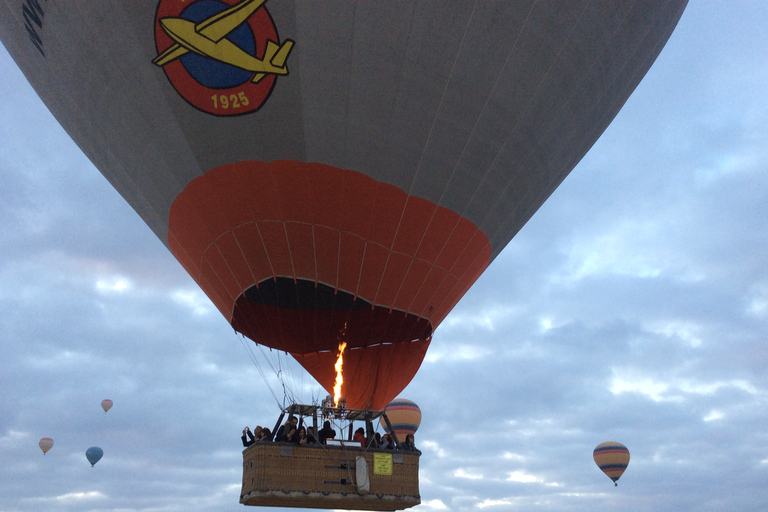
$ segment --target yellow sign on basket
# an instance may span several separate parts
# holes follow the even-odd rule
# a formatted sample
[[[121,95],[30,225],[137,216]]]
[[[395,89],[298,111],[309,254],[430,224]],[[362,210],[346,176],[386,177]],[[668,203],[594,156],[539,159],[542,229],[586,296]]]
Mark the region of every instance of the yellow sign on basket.
[[[374,474],[381,475],[392,475],[393,469],[393,463],[392,454],[382,453],[374,453]]]

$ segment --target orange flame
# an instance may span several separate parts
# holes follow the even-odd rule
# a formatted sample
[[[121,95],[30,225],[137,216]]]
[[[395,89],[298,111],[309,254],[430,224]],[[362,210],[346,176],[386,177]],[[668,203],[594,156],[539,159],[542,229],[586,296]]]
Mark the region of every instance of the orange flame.
[[[338,349],[338,355],[336,363],[335,362],[336,378],[334,388],[334,401],[335,405],[338,405],[341,394],[341,389],[343,382],[342,370],[343,366],[343,354],[347,344],[346,342],[340,342]]]

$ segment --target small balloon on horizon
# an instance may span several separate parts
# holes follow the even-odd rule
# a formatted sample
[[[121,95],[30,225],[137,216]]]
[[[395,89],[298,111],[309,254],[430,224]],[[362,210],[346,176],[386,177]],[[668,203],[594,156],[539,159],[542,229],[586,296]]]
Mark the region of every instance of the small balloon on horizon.
[[[614,483],[617,487],[617,482],[627,468],[630,458],[629,450],[623,444],[616,442],[605,442],[598,445],[593,451],[593,457],[595,462],[598,466]]]
[[[103,454],[103,450],[99,447],[91,447],[86,450],[86,459],[90,462],[92,467],[102,458]]]
[[[101,401],[101,406],[105,412],[106,413],[113,405],[113,401],[109,399],[105,399]]]
[[[41,450],[42,450],[44,455],[52,448],[54,444],[54,440],[52,438],[44,437],[39,440],[39,446]]]

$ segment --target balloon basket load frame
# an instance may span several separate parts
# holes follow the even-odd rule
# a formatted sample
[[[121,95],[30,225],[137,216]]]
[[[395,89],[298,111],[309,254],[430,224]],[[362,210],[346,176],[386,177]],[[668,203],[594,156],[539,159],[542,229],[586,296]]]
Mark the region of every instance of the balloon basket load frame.
[[[300,418],[300,425],[311,426],[318,432],[318,420],[333,418],[342,425],[342,438],[330,439],[326,445],[318,444],[299,445],[288,442],[257,442],[243,450],[243,476],[240,502],[245,505],[256,506],[362,510],[401,510],[420,504],[418,472],[420,452],[374,448],[371,444],[362,449],[360,442],[352,440],[355,420],[365,422],[368,440],[373,436],[373,421],[383,418],[391,432],[391,424],[383,411],[343,409],[334,410],[323,407],[294,404],[283,410],[272,433],[276,433],[286,413]]]

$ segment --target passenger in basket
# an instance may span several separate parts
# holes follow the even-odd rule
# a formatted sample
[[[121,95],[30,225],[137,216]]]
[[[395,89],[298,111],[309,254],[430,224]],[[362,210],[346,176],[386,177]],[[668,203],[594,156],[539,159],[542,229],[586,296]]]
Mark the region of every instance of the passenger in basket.
[[[361,444],[361,448],[365,448],[367,443],[366,442],[365,432],[363,428],[361,427],[356,430],[354,435],[353,437],[353,441],[362,443]]]
[[[295,427],[291,427],[290,431],[289,431],[284,440],[284,442],[297,443],[298,443],[298,431]]]
[[[392,450],[396,449],[396,446],[390,434],[389,433],[385,433],[381,438],[381,443],[380,448],[388,450]]]
[[[242,442],[244,447],[250,446],[256,442],[262,441],[269,436],[270,432],[268,428],[263,428],[260,426],[256,427],[252,433],[247,425],[246,426],[241,437]]]
[[[285,424],[278,429],[275,441],[280,442],[288,441],[287,437],[291,431],[296,429],[298,423],[298,419],[291,414]]]
[[[314,431],[314,427],[311,426],[307,428],[307,437],[308,439],[307,444],[314,444],[318,443],[318,441],[317,436],[316,436]]]
[[[421,454],[421,451],[416,448],[414,442],[414,438],[413,434],[407,434],[405,442],[401,444],[400,448],[401,450],[417,452],[417,453]]]
[[[271,441],[271,431],[267,427],[263,427],[261,430],[261,436],[255,441],[260,442]]]
[[[298,430],[295,437],[295,442],[300,445],[305,446],[308,442],[308,438],[306,429],[302,425]]]
[[[336,436],[336,432],[331,426],[330,421],[326,420],[323,427],[319,432],[319,439],[321,444],[326,444],[327,439],[334,439]]]

